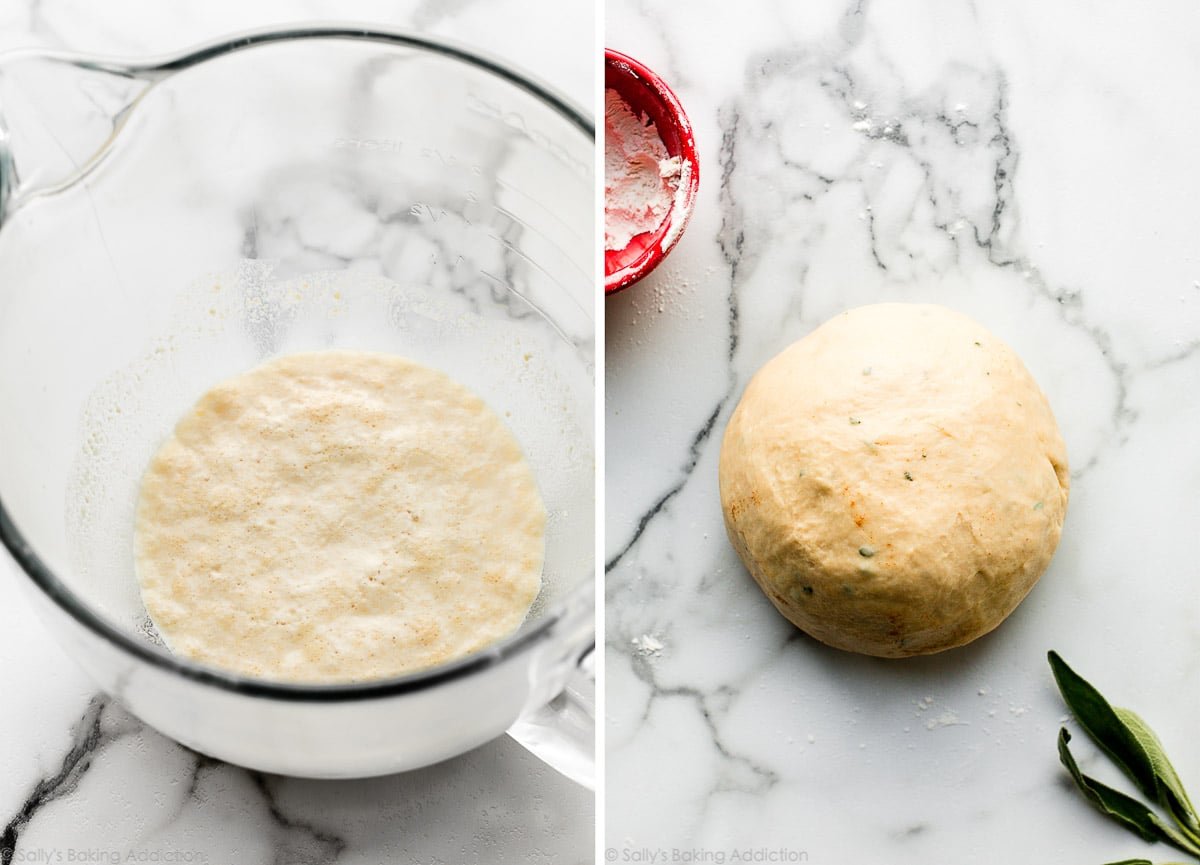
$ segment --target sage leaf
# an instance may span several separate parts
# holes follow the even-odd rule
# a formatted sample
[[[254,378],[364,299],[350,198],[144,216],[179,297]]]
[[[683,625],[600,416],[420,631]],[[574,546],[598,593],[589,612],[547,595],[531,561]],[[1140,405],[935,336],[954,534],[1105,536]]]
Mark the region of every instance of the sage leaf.
[[[1139,743],[1150,762],[1156,779],[1159,784],[1159,802],[1166,808],[1181,827],[1193,834],[1200,834],[1200,821],[1183,785],[1167,756],[1159,739],[1150,727],[1132,710],[1116,707],[1114,711],[1119,719]]]
[[[1200,821],[1173,767],[1167,758],[1157,737],[1137,715],[1128,710],[1114,709],[1094,687],[1071,669],[1056,652],[1050,651],[1048,658],[1061,694],[1082,727],[1104,752],[1127,774],[1143,794],[1163,807],[1187,834],[1200,844]]]
[[[1061,761],[1071,775],[1077,787],[1094,807],[1148,842],[1162,841],[1192,855],[1200,855],[1200,847],[1193,846],[1189,841],[1163,822],[1161,818],[1145,804],[1082,773],[1069,750],[1070,733],[1061,727],[1058,739],[1058,751]]]

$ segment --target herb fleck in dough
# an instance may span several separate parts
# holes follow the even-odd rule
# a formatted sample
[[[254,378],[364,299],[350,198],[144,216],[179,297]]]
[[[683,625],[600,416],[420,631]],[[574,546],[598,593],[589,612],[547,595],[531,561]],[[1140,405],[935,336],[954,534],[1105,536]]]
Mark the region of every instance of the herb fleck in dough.
[[[295,682],[332,682],[376,679],[423,669],[476,651],[516,630],[538,592],[544,551],[545,511],[531,470],[511,432],[476,395],[439,372],[391,355],[339,351],[289,355],[222,383],[201,397],[153,459],[142,481],[135,525],[136,566],[145,606],[168,645],[179,654],[242,674]]]
[[[768,362],[751,380],[726,429],[720,456],[720,493],[728,536],[748,570],[778,609],[798,627],[830,646],[877,656],[900,657],[936,652],[968,643],[997,626],[1023,599],[1046,568],[1058,544],[1068,502],[1069,482],[1066,449],[1047,401],[1016,353],[970,318],[935,305],[881,304],[857,308],[834,318]]]

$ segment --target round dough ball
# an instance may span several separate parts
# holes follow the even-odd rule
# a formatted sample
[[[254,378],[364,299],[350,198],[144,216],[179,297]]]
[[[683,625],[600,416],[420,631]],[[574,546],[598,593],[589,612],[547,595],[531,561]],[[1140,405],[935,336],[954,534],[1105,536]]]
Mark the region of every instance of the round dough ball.
[[[720,492],[727,531],[734,548],[763,591],[789,620],[815,638],[834,647],[881,657],[902,657],[936,652],[968,643],[997,626],[1027,594],[1048,565],[1059,540],[1068,500],[1069,479],[1065,446],[1045,396],[1014,351],[968,317],[938,306],[888,303],[861,307],[837,316],[768,362],[751,380],[726,429],[720,456]]]

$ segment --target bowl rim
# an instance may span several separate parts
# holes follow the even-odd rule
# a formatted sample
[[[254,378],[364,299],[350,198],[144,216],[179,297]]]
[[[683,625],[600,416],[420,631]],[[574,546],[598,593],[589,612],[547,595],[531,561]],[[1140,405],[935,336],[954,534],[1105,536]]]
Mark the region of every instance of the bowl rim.
[[[292,702],[331,703],[393,697],[432,688],[495,666],[536,645],[544,636],[581,615],[594,616],[595,576],[573,589],[537,622],[476,653],[445,664],[401,676],[358,682],[319,684],[283,682],[246,676],[185,658],[128,634],[99,614],[66,585],[36,553],[15,524],[0,495],[0,541],[37,589],[85,629],[149,665],[199,683],[245,696]],[[168,55],[126,60],[69,52],[25,48],[0,55],[31,54],[62,60],[80,67],[125,75],[138,74],[159,77],[240,51],[278,42],[338,39],[380,42],[428,51],[478,67],[539,98],[594,142],[596,125],[589,114],[551,86],[486,53],[450,40],[394,29],[333,24],[308,24],[283,28],[264,28],[237,33]],[[591,641],[578,652],[581,658],[595,646],[593,621]],[[0,228],[6,214],[0,207]]]
[[[610,274],[605,273],[605,296],[612,296],[648,276],[670,253],[683,235],[693,213],[699,184],[700,166],[692,125],[677,96],[659,75],[635,59],[621,52],[605,48],[605,71],[612,69],[629,78],[643,82],[667,111],[679,136],[681,144],[681,156],[689,163],[690,169],[682,202],[682,221],[677,230],[671,227],[676,201],[656,231],[655,241],[634,261]]]

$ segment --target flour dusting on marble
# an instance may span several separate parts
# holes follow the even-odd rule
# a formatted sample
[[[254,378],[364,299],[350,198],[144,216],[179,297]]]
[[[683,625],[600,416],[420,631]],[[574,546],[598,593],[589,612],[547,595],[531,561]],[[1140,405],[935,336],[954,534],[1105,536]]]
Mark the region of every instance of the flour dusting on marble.
[[[926,729],[931,730],[943,727],[952,726],[968,726],[969,722],[961,720],[957,714],[952,710],[946,709],[937,717],[932,719],[926,723]]]
[[[632,638],[631,643],[637,654],[643,657],[651,656],[656,657],[660,656],[664,647],[664,643],[656,636],[652,634],[644,634],[640,636]]]

